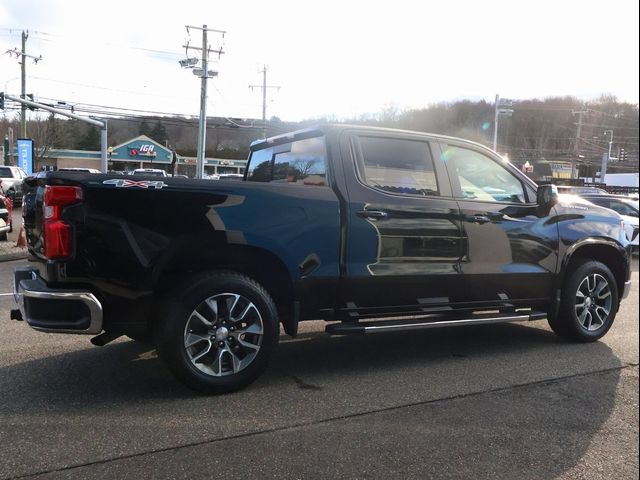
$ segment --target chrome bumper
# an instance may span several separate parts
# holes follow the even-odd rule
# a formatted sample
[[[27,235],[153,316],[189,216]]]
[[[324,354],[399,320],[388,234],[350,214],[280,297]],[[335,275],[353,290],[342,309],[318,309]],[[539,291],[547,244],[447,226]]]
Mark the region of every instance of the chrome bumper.
[[[99,334],[103,328],[103,311],[101,303],[91,292],[82,290],[66,290],[49,288],[46,283],[39,275],[37,270],[31,267],[18,267],[14,272],[13,292],[15,300],[25,321],[34,329],[43,332],[81,334]]]

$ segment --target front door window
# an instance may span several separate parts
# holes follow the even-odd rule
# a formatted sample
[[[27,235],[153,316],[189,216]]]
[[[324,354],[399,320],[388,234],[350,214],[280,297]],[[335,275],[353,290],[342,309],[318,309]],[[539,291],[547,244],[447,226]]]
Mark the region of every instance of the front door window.
[[[452,175],[456,176],[460,186],[462,199],[491,202],[514,203],[528,203],[522,182],[498,162],[483,154],[469,149],[452,146],[445,146],[444,156],[449,165],[449,169]]]

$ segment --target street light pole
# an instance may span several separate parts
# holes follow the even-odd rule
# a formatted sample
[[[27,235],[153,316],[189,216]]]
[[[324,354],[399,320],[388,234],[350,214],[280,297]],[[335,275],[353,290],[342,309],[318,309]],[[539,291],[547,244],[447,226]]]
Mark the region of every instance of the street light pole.
[[[24,106],[37,108],[80,121],[99,127],[101,130],[101,170],[103,174],[107,172],[107,120],[98,120],[77,115],[73,113],[55,108],[48,105],[12,96],[5,93],[5,99],[17,102]],[[10,136],[13,130],[9,129]]]

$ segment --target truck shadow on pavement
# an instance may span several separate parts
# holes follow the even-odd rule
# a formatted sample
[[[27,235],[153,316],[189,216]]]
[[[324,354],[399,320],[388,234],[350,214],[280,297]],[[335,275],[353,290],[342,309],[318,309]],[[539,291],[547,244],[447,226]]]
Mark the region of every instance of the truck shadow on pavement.
[[[489,476],[496,478],[538,478],[534,466],[540,463],[548,479],[567,470],[580,460],[614,407],[622,364],[604,342],[584,345],[566,344],[546,329],[510,324],[352,337],[330,337],[321,332],[310,332],[291,342],[284,338],[266,374],[242,392],[213,398],[198,396],[175,381],[153,351],[132,341],[119,341],[102,348],[90,348],[0,368],[0,426],[9,418],[47,417],[47,423],[66,422],[85,414],[96,415],[105,426],[128,410],[134,419],[138,414],[150,419],[172,416],[180,422],[181,411],[215,412],[216,418],[234,418],[241,409],[256,411],[255,423],[242,428],[257,431],[266,428],[280,428],[333,418],[342,423],[350,416],[362,427],[337,434],[343,427],[326,424],[327,441],[322,442],[323,456],[330,459],[356,447],[345,442],[354,441],[358,449],[383,447],[398,450],[395,464],[414,464],[425,452],[416,451],[416,447],[399,448],[399,443],[410,444],[414,435],[430,452],[429,462],[421,461],[420,476],[447,472],[452,463],[451,449],[455,449],[460,469],[473,457]],[[289,438],[286,429],[278,441],[293,444],[269,450],[284,462],[303,462],[290,457],[291,448],[311,452],[316,441],[301,431]],[[394,416],[392,424],[367,423],[363,413]],[[571,379],[596,392],[576,391],[552,379]],[[589,385],[589,377],[581,373],[600,370],[595,387]],[[506,452],[481,452],[486,441]],[[262,448],[239,449],[246,455],[262,455]],[[183,428],[192,429],[193,418],[185,415]],[[220,430],[211,430],[212,439],[219,438]],[[253,461],[249,457],[238,460],[239,464]],[[401,471],[406,478],[417,472]],[[372,467],[362,464],[361,474]],[[417,409],[412,415],[404,409]],[[480,478],[475,471],[466,474]]]
[[[556,357],[554,364],[576,365],[578,358],[572,358],[578,352],[605,368],[614,368],[622,364],[605,343],[579,344],[566,343],[549,331],[524,324],[504,324],[498,325],[378,334],[332,337],[320,331],[305,333],[293,340],[284,335],[267,371],[258,381],[241,392],[216,398],[228,398],[250,392],[253,396],[264,389],[279,388],[284,384],[297,385],[300,389],[320,390],[331,387],[331,381],[356,383],[362,375],[394,375],[396,371],[429,373],[429,370],[446,369],[463,362],[470,374],[484,362],[503,376],[509,372],[501,370],[507,365],[515,368],[552,354]],[[100,348],[92,347],[0,368],[0,384],[4,384],[0,412],[15,411],[24,412],[25,408],[37,408],[33,402],[25,405],[24,398],[34,399],[46,395],[47,404],[76,411],[78,406],[69,403],[69,399],[81,397],[90,402],[92,408],[98,403],[108,408],[111,402],[132,399],[156,399],[205,398],[178,383],[150,347],[125,339]],[[310,377],[319,380],[324,386],[306,388],[316,383],[301,379]],[[524,379],[520,383],[516,372],[514,384],[527,383]],[[549,377],[564,376],[555,372]],[[402,380],[411,383],[411,377]],[[530,360],[525,359],[529,355],[535,356]]]

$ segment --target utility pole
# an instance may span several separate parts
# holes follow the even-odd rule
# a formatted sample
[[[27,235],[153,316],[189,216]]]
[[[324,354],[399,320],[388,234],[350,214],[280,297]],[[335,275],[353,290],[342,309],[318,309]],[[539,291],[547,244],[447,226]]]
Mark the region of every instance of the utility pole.
[[[261,88],[262,90],[263,103],[262,110],[263,137],[263,138],[267,138],[266,129],[266,114],[267,92],[266,94],[268,88],[275,88],[279,90],[282,87],[276,86],[267,85],[267,67],[268,66],[264,65],[262,71],[263,77],[263,81],[262,85],[249,85],[249,89]]]
[[[28,36],[28,32],[22,30],[21,40],[22,40],[21,47],[21,98],[24,99],[26,98],[26,43]],[[26,113],[27,107],[24,103],[21,106],[21,134],[22,138],[27,138],[26,123]]]
[[[26,59],[31,58],[36,63],[42,59],[42,55],[38,56],[31,55],[26,52],[26,44],[28,37],[28,31],[22,31],[21,38],[21,50],[14,49],[8,50],[4,53],[15,56],[20,59],[21,69],[21,98],[26,99]],[[26,121],[26,112],[27,106],[23,103],[21,106],[21,138],[27,138]]]
[[[579,142],[581,133],[583,118],[584,113],[585,114],[589,112],[586,110],[575,110],[577,111],[572,111],[572,115],[578,115],[578,121],[573,155],[571,161],[571,178],[577,178],[576,170],[576,162],[579,157]]]
[[[212,52],[217,53],[219,58],[223,52],[222,47],[217,50],[212,50],[208,44],[207,32],[215,32],[221,34],[223,39],[226,31],[217,30],[208,28],[206,24],[201,27],[185,26],[189,34],[189,29],[202,30],[202,47],[193,47],[188,44],[183,45],[187,53],[187,58],[179,62],[183,68],[192,68],[193,74],[201,78],[200,112],[197,159],[196,178],[200,179],[204,178],[204,172],[206,145],[206,125],[207,79],[217,76],[218,71],[208,70],[209,54]],[[188,58],[188,51],[191,49],[201,51],[201,68],[194,68],[197,63],[197,58]]]

